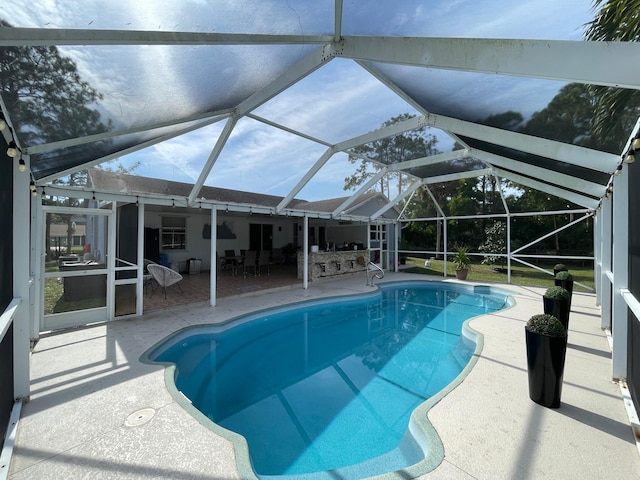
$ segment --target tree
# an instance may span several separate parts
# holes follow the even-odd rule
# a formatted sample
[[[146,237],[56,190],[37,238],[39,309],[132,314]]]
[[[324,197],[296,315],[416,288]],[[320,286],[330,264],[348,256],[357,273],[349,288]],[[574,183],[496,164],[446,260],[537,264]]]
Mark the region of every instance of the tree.
[[[80,77],[75,63],[71,59],[61,56],[57,47],[8,47],[0,49],[0,92],[22,144],[27,145],[45,144],[63,139],[69,139],[107,132],[113,127],[110,121],[103,122],[99,111],[90,107],[103,96]],[[70,185],[86,185],[86,171],[74,173],[62,180],[57,180],[53,183],[66,183]],[[46,204],[55,205],[79,206],[79,201],[75,199],[45,199]],[[71,216],[67,214],[67,249],[70,254],[73,229]],[[48,214],[46,225],[47,258],[51,258],[50,245],[50,224],[52,220]],[[0,28],[13,28],[7,21],[0,20]]]
[[[504,257],[493,255],[490,254],[495,253],[503,254],[506,253],[506,226],[504,221],[494,221],[493,224],[485,228],[484,237],[484,242],[478,247],[479,251],[487,253],[481,263],[490,265],[498,262],[503,265]]]
[[[436,148],[437,138],[430,133],[426,133],[428,127],[423,127],[411,131],[378,140],[371,143],[353,148],[349,156],[349,161],[353,164],[359,164],[354,173],[350,176],[345,178],[344,190],[349,190],[364,183],[385,165],[390,165],[413,159],[424,157],[440,153]],[[400,171],[393,174],[388,174],[379,181],[378,190],[390,197],[389,182],[394,179],[397,183],[398,193],[403,191],[407,176]],[[414,117],[406,113],[387,120],[382,124],[383,128]]]
[[[63,139],[70,139],[109,131],[112,127],[111,122],[102,122],[99,111],[90,107],[103,96],[81,78],[77,70],[77,66],[71,59],[61,56],[56,47],[8,47],[0,49],[0,90],[7,109],[18,130],[22,143],[30,145],[46,143]],[[0,28],[13,28],[6,21],[0,20]]]
[[[520,130],[525,133],[562,142],[575,144],[590,147],[594,145],[593,132],[593,120],[596,103],[596,99],[591,89],[584,84],[572,83],[563,87],[544,109],[533,114],[531,118]]]

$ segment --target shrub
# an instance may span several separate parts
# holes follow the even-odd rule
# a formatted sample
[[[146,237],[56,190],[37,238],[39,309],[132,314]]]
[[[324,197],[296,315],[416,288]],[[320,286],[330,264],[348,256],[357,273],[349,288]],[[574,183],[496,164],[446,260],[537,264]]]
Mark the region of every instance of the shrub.
[[[544,295],[545,298],[556,299],[562,299],[569,300],[570,296],[568,291],[562,287],[558,286],[552,286],[547,289]]]
[[[535,332],[544,335],[559,337],[563,337],[567,335],[567,331],[560,321],[555,316],[547,314],[538,314],[531,317],[525,327],[531,332]]]
[[[556,274],[555,278],[558,280],[573,280],[573,278],[571,274],[567,271],[560,271]]]
[[[566,265],[561,263],[559,263],[555,265],[554,268],[555,271],[568,271],[568,269]]]
[[[471,260],[468,254],[468,248],[463,246],[458,246],[456,252],[453,257],[453,262],[456,270],[460,270],[469,269],[471,264]]]

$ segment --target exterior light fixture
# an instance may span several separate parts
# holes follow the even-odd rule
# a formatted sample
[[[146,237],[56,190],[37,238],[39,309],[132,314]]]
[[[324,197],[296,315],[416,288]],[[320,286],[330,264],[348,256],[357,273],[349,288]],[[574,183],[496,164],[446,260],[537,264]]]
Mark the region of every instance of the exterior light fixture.
[[[625,157],[625,162],[629,164],[635,162],[635,157],[634,152],[633,150],[629,150]]]
[[[23,172],[26,171],[26,164],[21,155],[20,157],[18,167],[19,171]]]
[[[31,180],[30,183],[30,187],[29,187],[31,191],[31,192],[35,192],[36,190],[36,185],[34,180]]]
[[[636,137],[632,143],[632,146],[633,150],[640,150],[640,137],[637,138]]]
[[[615,172],[613,173],[618,176],[621,175],[622,171],[622,165],[620,165],[622,164],[618,165]]]
[[[4,130],[7,126],[6,121],[2,118],[0,118],[0,131]]]
[[[18,153],[18,149],[16,143],[12,140],[9,144],[9,145],[6,152],[8,156],[12,158],[16,157]]]

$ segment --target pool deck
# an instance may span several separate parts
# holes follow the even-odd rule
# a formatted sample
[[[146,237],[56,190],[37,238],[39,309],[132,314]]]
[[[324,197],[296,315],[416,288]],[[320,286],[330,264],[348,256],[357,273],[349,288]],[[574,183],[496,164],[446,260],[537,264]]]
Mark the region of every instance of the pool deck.
[[[173,399],[165,386],[164,368],[139,362],[142,353],[172,332],[190,325],[223,321],[254,310],[310,299],[371,291],[361,275],[336,280],[313,282],[306,291],[298,285],[220,299],[216,308],[201,303],[156,310],[140,317],[42,336],[32,355],[32,400],[23,406],[8,479],[240,479],[231,443],[197,421]],[[619,386],[611,381],[611,354],[607,337],[600,327],[600,311],[592,294],[575,293],[573,298],[561,408],[554,410],[539,406],[528,399],[524,324],[533,313],[542,313],[542,288],[498,285],[515,293],[516,307],[471,320],[471,327],[484,335],[484,347],[474,368],[465,380],[427,413],[444,445],[444,460],[431,472],[415,478],[456,480],[487,479],[640,479],[640,457]],[[402,273],[386,275],[384,282],[426,277]]]

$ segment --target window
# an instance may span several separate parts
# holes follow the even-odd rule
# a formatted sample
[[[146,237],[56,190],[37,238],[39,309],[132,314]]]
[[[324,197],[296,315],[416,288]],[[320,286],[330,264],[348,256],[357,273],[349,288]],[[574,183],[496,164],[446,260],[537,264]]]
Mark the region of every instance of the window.
[[[375,225],[370,225],[370,239],[373,241],[379,241],[386,242],[386,225],[377,225],[373,224]]]
[[[180,249],[182,250],[186,248],[186,217],[162,217],[161,244],[161,249],[164,250]]]

